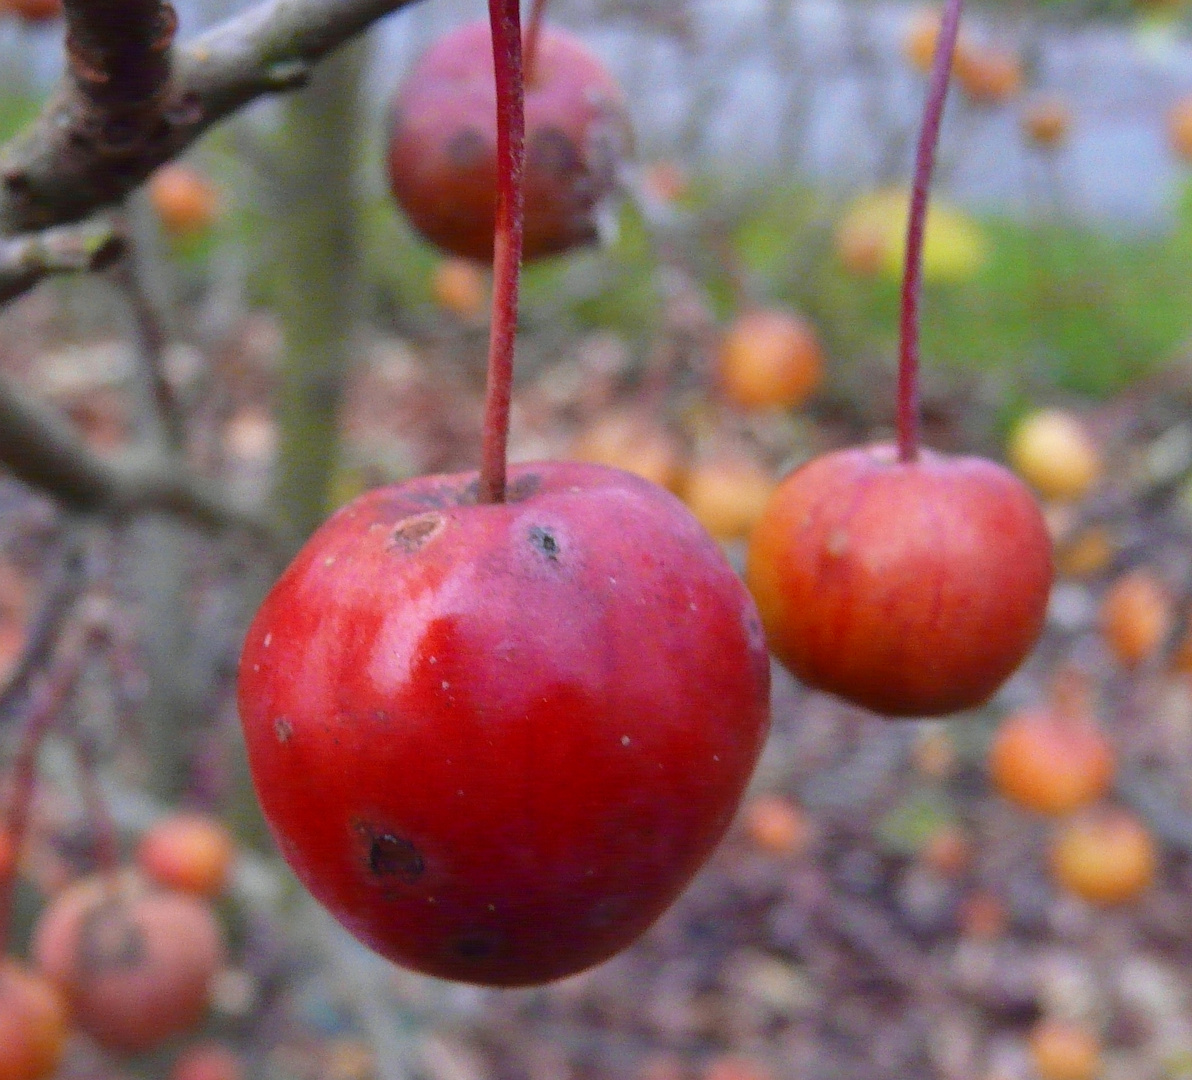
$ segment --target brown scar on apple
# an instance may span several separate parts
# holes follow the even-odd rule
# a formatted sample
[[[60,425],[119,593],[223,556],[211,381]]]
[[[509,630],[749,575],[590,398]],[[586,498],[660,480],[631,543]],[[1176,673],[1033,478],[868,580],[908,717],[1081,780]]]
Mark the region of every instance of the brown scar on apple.
[[[445,519],[440,513],[428,512],[407,519],[399,523],[394,530],[391,537],[393,547],[407,554],[414,553],[423,547],[445,527]]]

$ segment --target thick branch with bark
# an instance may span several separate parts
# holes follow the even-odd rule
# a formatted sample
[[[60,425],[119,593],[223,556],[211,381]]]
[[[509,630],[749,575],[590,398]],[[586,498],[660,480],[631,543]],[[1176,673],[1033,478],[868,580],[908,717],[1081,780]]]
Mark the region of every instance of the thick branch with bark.
[[[208,128],[259,96],[298,87],[306,80],[314,63],[368,28],[375,21],[415,0],[268,0],[210,30],[187,45],[172,49],[172,8],[161,0],[67,0],[70,73],[31,127],[0,151],[0,236],[11,236],[81,219],[97,209],[116,202],[140,184],[152,170],[184,149]],[[132,103],[133,89],[145,96]]]

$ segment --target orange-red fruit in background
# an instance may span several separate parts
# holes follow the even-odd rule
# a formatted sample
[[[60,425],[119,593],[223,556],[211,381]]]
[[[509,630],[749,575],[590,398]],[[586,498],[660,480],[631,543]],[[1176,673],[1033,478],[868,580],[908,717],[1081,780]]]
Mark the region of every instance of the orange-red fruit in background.
[[[490,29],[487,21],[467,24],[447,33],[418,60],[393,99],[388,152],[389,181],[395,198],[419,233],[449,253],[486,262],[492,259],[496,190],[496,106]],[[552,26],[541,28],[532,78],[525,87],[526,160],[524,258],[533,259],[596,241],[598,208],[616,189],[618,165],[629,149],[632,139],[624,94],[603,63],[577,38]]]
[[[991,105],[1002,103],[1017,95],[1021,91],[1023,76],[1020,59],[1012,52],[989,48],[968,50],[958,55],[955,64],[955,75],[958,83],[966,95],[974,102]]]
[[[1029,141],[1040,147],[1053,148],[1060,146],[1065,142],[1070,131],[1072,120],[1071,110],[1062,99],[1055,97],[1040,97],[1028,103],[1024,108],[1021,115],[1021,125],[1024,134]]]
[[[763,617],[771,650],[805,683],[893,717],[938,715],[982,704],[1025,658],[1041,631],[1052,577],[1051,545],[1039,507],[1021,481],[995,463],[972,457],[948,457],[923,449],[914,463],[899,462],[893,445],[876,445],[839,451],[817,458],[789,475],[778,487],[752,536],[745,575]]]
[[[143,835],[137,851],[137,863],[145,874],[160,885],[207,898],[218,896],[226,886],[235,855],[234,841],[228,829],[219,821],[205,814],[181,812],[160,820]]]
[[[903,54],[912,67],[924,74],[930,73],[938,40],[941,18],[939,10],[926,10],[919,13],[913,21],[903,40]],[[953,71],[971,51],[972,46],[962,29],[958,35],[953,58]]]
[[[1095,1080],[1101,1073],[1101,1059],[1100,1044],[1095,1034],[1084,1025],[1061,1019],[1044,1019],[1035,1026],[1028,1037],[1028,1046],[1032,1062],[1040,1080]]]
[[[216,1041],[205,1041],[191,1046],[179,1054],[169,1074],[169,1080],[245,1080],[245,1066],[240,1056],[227,1045]]]
[[[1192,96],[1179,100],[1167,113],[1167,131],[1169,144],[1176,155],[1186,162],[1192,162]]]
[[[109,1051],[125,1054],[141,1053],[195,1027],[206,1009],[210,982],[223,960],[222,934],[208,903],[180,893],[144,889],[131,880],[93,877],[77,883],[55,898],[43,913],[34,931],[32,951],[38,969],[65,992],[76,1024]]]
[[[1125,575],[1112,584],[1103,599],[1100,614],[1100,624],[1103,636],[1113,653],[1125,667],[1134,668],[1153,655],[1162,647],[1173,625],[1173,615],[1171,601],[1165,589],[1150,571],[1140,568]]]
[[[720,385],[727,398],[743,408],[794,407],[802,403],[820,384],[823,374],[823,356],[814,330],[808,321],[792,312],[777,308],[757,308],[739,315],[725,332],[717,354],[718,373]]]
[[[482,322],[486,317],[490,300],[490,291],[487,276],[478,264],[471,260],[453,257],[442,259],[432,272],[431,289],[435,301],[445,310],[467,322]]]
[[[688,471],[682,495],[685,503],[702,526],[717,540],[729,541],[747,537],[763,512],[775,485],[774,477],[759,463],[746,455],[728,452],[712,455],[697,461]]]
[[[1110,905],[1132,901],[1150,886],[1156,874],[1158,856],[1153,837],[1137,817],[1127,811],[1111,807],[1100,807],[1061,823],[1051,846],[1051,866],[1056,879],[1065,889],[1094,904]]]
[[[686,476],[685,456],[679,442],[668,430],[643,409],[629,406],[603,414],[578,434],[572,446],[570,456],[578,460],[618,468],[635,474],[671,491],[681,490]]]
[[[179,238],[196,236],[209,228],[217,217],[220,197],[211,182],[191,166],[180,162],[172,162],[163,165],[153,173],[148,182],[149,198],[158,215],[163,229],[168,235]]]
[[[0,17],[7,15],[12,15],[28,23],[40,23],[52,21],[62,17],[62,0],[0,0]]]
[[[1114,771],[1114,753],[1106,737],[1091,717],[1079,710],[1070,711],[1050,706],[1041,706],[1022,710],[1006,718],[999,727],[990,748],[989,771],[994,785],[1003,796],[1031,811],[1054,815],[1067,814],[1098,799],[1108,790]]]
[[[758,796],[750,800],[743,809],[743,825],[747,836],[754,846],[766,853],[782,857],[787,857],[799,854],[806,849],[810,839],[810,826],[806,816],[791,800],[775,794]]]
[[[12,960],[0,957],[0,1080],[41,1080],[54,1072],[60,1060],[67,1036],[68,1026],[66,1006],[59,993],[51,983]]]

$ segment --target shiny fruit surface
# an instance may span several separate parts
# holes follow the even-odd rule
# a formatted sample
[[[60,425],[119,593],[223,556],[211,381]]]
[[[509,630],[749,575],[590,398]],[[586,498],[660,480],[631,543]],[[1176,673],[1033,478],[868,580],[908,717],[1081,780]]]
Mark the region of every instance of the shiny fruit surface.
[[[124,1054],[141,1053],[197,1026],[206,1008],[210,982],[223,959],[222,935],[210,907],[198,899],[177,893],[146,889],[133,879],[92,878],[83,880],[57,896],[42,914],[34,933],[32,950],[38,969],[65,992],[75,1023],[107,1050]]]
[[[1110,807],[1102,807],[1065,821],[1053,841],[1051,852],[1051,866],[1057,881],[1069,891],[1091,903],[1108,906],[1134,900],[1152,884],[1157,870],[1158,855],[1154,841],[1145,826],[1130,812]]]
[[[884,714],[899,716],[937,715],[977,705],[988,699],[1025,657],[1041,631],[1052,577],[1051,546],[1041,514],[1030,492],[1006,469],[983,459],[922,452],[914,463],[899,463],[894,446],[884,444],[843,450],[816,458],[782,481],[751,538],[746,578],[762,613],[772,651],[804,682]]]
[[[183,812],[166,817],[149,828],[142,837],[137,853],[137,863],[145,874],[160,885],[211,899],[220,894],[227,884],[235,854],[234,840],[228,830],[220,821],[205,814]]]
[[[814,330],[806,320],[790,311],[765,307],[747,312],[738,317],[725,332],[717,355],[720,385],[727,398],[744,408],[775,407],[793,407],[799,405],[818,387],[823,375],[823,356]]]
[[[249,630],[240,663],[240,711],[257,792],[282,852],[301,880],[354,934],[386,957],[425,973],[486,985],[523,985],[562,977],[604,960],[643,932],[686,884],[724,833],[752,770],[768,727],[768,660],[757,610],[718,548],[674,496],[628,473],[581,463],[547,462],[512,467],[506,503],[477,504],[475,473],[426,477],[365,494],[323,524],[276,584]]]
[[[1098,799],[1107,791],[1113,776],[1115,764],[1113,751],[1105,735],[1089,716],[1069,715],[1051,708],[1038,707],[1023,710],[1007,718],[998,729],[990,749],[989,772],[994,785],[1002,795],[1021,806],[1038,813],[1057,815],[1067,814]]]
[[[483,261],[492,259],[496,181],[496,112],[491,40],[487,22],[464,25],[444,36],[422,56],[399,89],[392,105],[388,162],[391,190],[416,230],[448,253]],[[632,141],[624,94],[601,61],[580,40],[561,30],[543,26],[539,37],[533,77],[525,87],[526,148],[524,257],[529,260],[596,241],[598,208],[616,190],[617,170]]]
[[[68,1032],[66,1005],[55,987],[43,978],[9,959],[0,959],[0,1080],[41,1080],[54,1072],[62,1055]]]

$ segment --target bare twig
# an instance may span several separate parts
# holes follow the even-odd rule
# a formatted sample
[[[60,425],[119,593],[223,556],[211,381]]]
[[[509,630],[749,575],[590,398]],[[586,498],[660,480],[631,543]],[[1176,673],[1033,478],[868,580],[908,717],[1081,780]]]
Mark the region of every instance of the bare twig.
[[[82,591],[85,580],[85,541],[77,522],[68,522],[61,531],[49,560],[49,568],[43,581],[39,605],[28,627],[24,647],[10,676],[0,691],[0,731],[4,728],[26,700],[33,675],[47,664],[69,615]]]
[[[315,62],[359,34],[377,20],[415,0],[268,0],[201,35],[187,46],[172,49],[171,7],[157,0],[68,0],[67,11],[72,39],[70,73],[35,122],[0,151],[0,236],[18,234],[80,219],[128,194],[157,166],[177,154],[211,126],[259,96],[301,86]],[[132,106],[133,89],[149,93],[142,105]],[[121,76],[116,69],[132,66],[132,72]]]
[[[78,225],[61,226],[0,241],[0,303],[5,302],[30,288],[44,277],[52,274],[99,270],[113,263],[124,251],[124,239],[109,219],[98,219]]]
[[[18,479],[57,498],[67,509],[115,514],[159,510],[170,512],[209,530],[242,529],[257,536],[276,550],[285,543],[275,523],[252,508],[240,505],[210,483],[189,473],[176,458],[129,454],[117,459],[102,458],[93,452],[58,413],[32,399],[6,381],[0,380],[0,465],[8,468]]]

